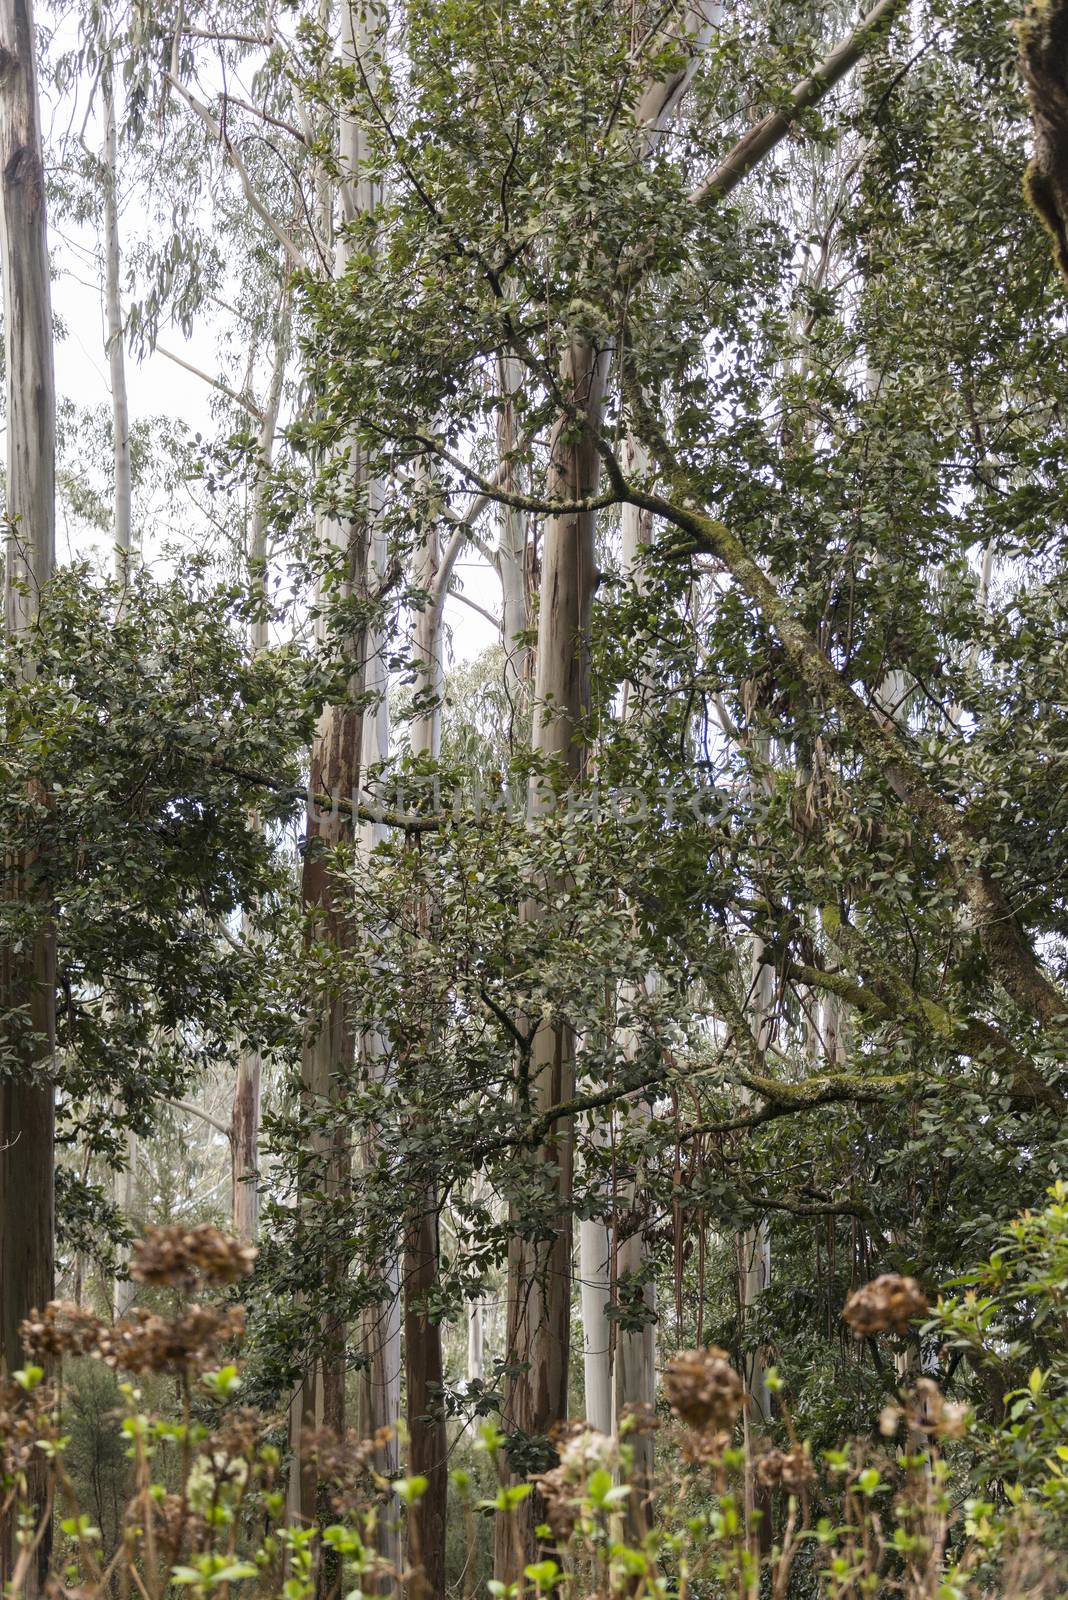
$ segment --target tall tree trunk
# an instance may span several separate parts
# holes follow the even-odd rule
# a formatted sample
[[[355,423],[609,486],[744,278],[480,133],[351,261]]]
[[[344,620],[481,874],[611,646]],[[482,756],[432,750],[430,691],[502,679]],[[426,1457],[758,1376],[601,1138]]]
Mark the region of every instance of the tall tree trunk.
[[[388,1475],[399,1472],[400,1454],[398,1434],[402,1358],[400,1275],[400,1252],[403,1240],[391,1241],[386,1261],[379,1263],[387,1289],[381,1301],[366,1308],[361,1322],[360,1431],[366,1437],[387,1428],[393,1436],[380,1455],[380,1466]],[[374,628],[367,633],[365,687],[369,700],[369,711],[364,715],[362,765],[364,775],[389,757],[388,679],[385,661],[386,640],[382,629]],[[368,585],[376,589],[385,579],[387,561],[384,534],[376,514],[378,496],[374,485],[369,485],[370,536],[368,552]],[[358,1042],[363,1072],[369,1079],[379,1078],[387,1069],[385,1044],[374,1028],[366,1030]],[[400,1535],[394,1516],[381,1517],[376,1534],[379,1556],[398,1569],[400,1562]],[[386,835],[384,825],[365,821],[359,827],[357,846],[364,861]],[[375,1157],[365,1132],[363,1157],[370,1165]]]
[[[620,1269],[614,1234],[595,1219],[580,1223],[580,1260],[587,1421],[607,1432],[616,1426],[624,1405],[640,1403],[652,1404],[655,1397],[655,1337],[651,1324],[637,1332],[619,1336],[628,1341],[624,1350],[620,1390],[614,1376],[619,1340],[614,1351],[607,1311],[613,1296],[613,1277]],[[693,76],[700,56],[722,11],[703,0],[684,10],[676,31],[688,50],[672,76],[649,83],[639,101],[635,115],[638,149],[643,160],[651,157],[674,119]],[[639,548],[651,539],[650,516],[637,507],[624,507],[622,522],[623,568],[638,582]],[[643,1480],[638,1486],[638,1502],[647,1505],[651,1489],[652,1457],[651,1437],[643,1434],[635,1443],[635,1474]],[[640,1231],[630,1236],[623,1247],[627,1275],[640,1271],[644,1247]],[[648,455],[636,439],[627,440],[626,470],[638,477],[648,466]],[[630,714],[630,695],[624,698],[623,716]]]
[[[114,1198],[128,1227],[131,1223],[135,1204],[138,1151],[138,1138],[135,1132],[128,1130],[126,1137],[126,1167],[114,1173]],[[132,1306],[134,1298],[134,1284],[128,1275],[119,1276],[117,1272],[113,1282],[112,1305],[113,1316],[116,1321],[125,1316]],[[121,1253],[121,1261],[124,1265],[129,1259],[129,1248],[124,1246]]]
[[[530,622],[530,574],[528,564],[527,514],[517,508],[501,503],[498,508],[499,530],[495,561],[502,592],[501,632],[505,658],[505,682],[513,712],[518,711],[529,690],[530,650],[526,637]],[[497,415],[497,440],[501,487],[508,493],[521,489],[520,470],[511,459],[518,446],[514,400],[522,386],[524,369],[514,357],[502,357],[499,363],[500,385],[503,399]]]
[[[243,1046],[239,1052],[237,1073],[232,1104],[230,1135],[231,1159],[231,1228],[236,1237],[248,1242],[255,1241],[258,1231],[259,1199],[258,1182],[262,1079],[262,1057],[258,1048]],[[256,936],[246,915],[242,914],[242,932],[245,942]]]
[[[268,646],[267,596],[269,507],[266,496],[266,482],[272,463],[289,343],[289,290],[283,291],[275,332],[275,347],[271,376],[257,441],[257,463],[253,482],[248,551],[251,587],[262,603],[249,628],[249,648],[254,656]],[[258,1184],[262,1078],[262,1057],[258,1048],[241,1045],[230,1120],[232,1230],[237,1237],[252,1243],[258,1232],[259,1196]],[[256,939],[256,931],[246,909],[242,913],[242,936],[245,943]]]
[[[767,1361],[762,1347],[744,1353],[743,1372],[748,1398],[743,1418],[746,1459],[744,1490],[747,1525],[752,1527],[755,1513],[761,1514],[756,1536],[761,1550],[771,1549],[771,1498],[756,1482],[752,1444],[754,1423],[761,1429],[770,1421],[771,1402],[767,1379]],[[771,1239],[766,1219],[736,1235],[737,1287],[742,1336],[746,1335],[756,1314],[759,1298],[771,1283]],[[776,987],[775,968],[764,960],[764,945],[756,939],[752,955],[752,989],[750,997],[750,1026],[758,1048],[763,1052],[769,1044],[774,1018]]]
[[[469,1384],[483,1381],[485,1369],[485,1333],[483,1300],[479,1298],[470,1302],[468,1308],[466,1377]]]
[[[104,216],[106,327],[112,403],[112,434],[114,485],[114,535],[116,575],[121,580],[126,577],[132,548],[132,483],[129,418],[120,281],[121,264],[118,210],[117,134],[112,61],[107,42],[102,42],[105,53],[101,77],[105,125],[104,162]]]
[[[535,1157],[548,1188],[547,1199],[559,1205],[551,1244],[544,1248],[513,1237],[508,1254],[506,1356],[510,1365],[522,1369],[506,1381],[503,1412],[506,1428],[540,1436],[566,1417],[570,1326],[571,1258],[572,1129],[569,1120],[558,1121]],[[586,511],[546,519],[540,579],[532,745],[536,756],[555,759],[577,777],[585,767],[584,751],[575,738],[590,707],[589,626],[597,576],[594,556],[595,514]],[[572,501],[596,494],[601,466],[592,435],[600,429],[612,351],[594,349],[581,335],[573,334],[561,364],[561,386],[590,423],[579,435],[568,417],[557,421],[550,447],[547,494]],[[713,7],[705,0],[697,0],[670,29],[687,50],[671,78],[650,82],[636,109],[636,127],[643,153],[650,151],[677,110],[713,26]],[[530,1065],[530,1105],[521,1109],[535,1116],[574,1093],[574,1031],[564,1023],[539,1027],[534,1039]],[[495,1577],[506,1582],[521,1582],[521,1556],[535,1552],[534,1528],[541,1518],[536,1496],[531,1496],[518,1508],[517,1538],[506,1517],[498,1517],[495,1533]],[[530,809],[537,813],[545,792],[535,778]]]
[[[7,532],[5,572],[5,627],[13,637],[33,631],[42,587],[50,580],[54,563],[55,471],[55,404],[44,176],[36,78],[34,24],[29,0],[0,0],[0,259],[2,263],[7,416]],[[54,1290],[54,1089],[51,1077],[55,1038],[55,941],[42,862],[28,853],[11,852],[5,868],[5,898],[11,903],[39,902],[41,926],[25,948],[0,951],[0,1004],[8,1016],[3,1042],[14,1070],[0,1081],[0,1366],[10,1373],[21,1364],[19,1325],[34,1307],[44,1307]],[[14,1519],[10,1518],[0,1540],[0,1577],[11,1577]],[[29,1494],[39,1513],[44,1503],[43,1473],[31,1471]]]
[[[431,1180],[405,1226],[403,1265],[405,1369],[409,1475],[427,1479],[426,1493],[411,1506],[408,1517],[409,1563],[418,1575],[411,1588],[427,1600],[445,1600],[445,1534],[448,1486],[447,1441],[442,1392],[444,1369],[441,1326],[427,1315],[426,1298],[436,1285],[439,1273],[438,1188]],[[439,594],[440,547],[437,526],[431,523],[417,549],[413,575],[416,586],[431,596],[430,603],[416,617],[414,648],[418,690],[424,702],[411,726],[412,753],[436,761],[440,755],[441,703],[443,675],[441,625],[443,594]]]
[[[611,1433],[613,1425],[612,1351],[611,1324],[607,1314],[611,1301],[612,1231],[603,1217],[581,1219],[579,1233],[579,1262],[580,1300],[583,1334],[583,1362],[585,1419],[592,1427],[605,1434]]]
[[[570,1207],[572,1186],[572,1130],[569,1121],[560,1121],[534,1157],[546,1189],[546,1204],[555,1214],[551,1243],[536,1245],[514,1235],[508,1251],[506,1355],[514,1373],[506,1380],[503,1413],[506,1429],[545,1436],[554,1423],[566,1417],[570,1328],[572,1231]],[[583,512],[547,518],[544,536],[534,700],[533,750],[542,759],[553,759],[577,778],[585,767],[585,754],[577,740],[590,705],[589,624],[597,576],[594,545],[595,513]],[[574,1031],[563,1023],[542,1026],[535,1035],[530,1064],[529,1113],[535,1117],[574,1092]],[[575,439],[573,428],[562,421],[555,427],[550,452],[547,494],[572,501],[594,495],[599,481],[599,458],[588,431]],[[599,427],[610,357],[575,335],[564,358],[561,380],[595,428]],[[520,1581],[520,1552],[530,1559],[535,1549],[534,1528],[542,1518],[532,1495],[516,1510],[518,1539],[507,1517],[498,1517],[495,1532],[495,1572],[502,1582]],[[535,777],[530,801],[534,815],[546,804],[546,792]]]
[[[317,1474],[302,1450],[302,1437],[325,1424],[340,1431],[344,1424],[347,1328],[335,1325],[317,1329],[289,1411],[294,1466],[290,1481],[290,1515],[309,1523],[315,1518]],[[310,767],[311,793],[350,801],[360,790],[367,721],[362,697],[368,685],[368,642],[366,624],[356,623],[346,645],[352,665],[347,702],[324,708],[313,743]],[[322,808],[312,802],[309,809],[301,895],[310,923],[310,938],[344,948],[348,937],[345,904],[334,901],[338,889],[324,857],[339,846],[354,843],[351,815],[337,804]],[[335,1101],[339,1081],[351,1076],[356,1048],[343,997],[332,994],[318,1003],[307,1019],[301,1064],[301,1095],[307,1111],[315,1117]],[[376,208],[377,191],[368,177],[363,131],[352,116],[344,112],[340,118],[338,195],[342,222],[334,253],[335,276],[345,275],[351,243],[343,225]],[[341,556],[344,577],[335,595],[340,606],[367,595],[370,569],[370,513],[366,504],[343,520],[322,518],[319,531]],[[304,1181],[310,1194],[336,1195],[350,1182],[351,1150],[344,1131],[312,1132]],[[341,15],[342,60],[368,59],[367,16],[353,0],[343,0]],[[324,246],[333,240],[333,193],[321,172],[317,190]],[[353,495],[366,483],[363,455],[354,440],[345,453]]]
[[[654,1407],[656,1395],[656,1289],[651,1277],[643,1284],[642,1297],[648,1320],[639,1328],[629,1330],[617,1324],[613,1364],[613,1427],[617,1432],[627,1408]],[[649,1430],[630,1435],[633,1463],[631,1472],[632,1494],[627,1510],[631,1536],[639,1539],[651,1523],[654,1476],[654,1436]],[[641,508],[625,506],[622,518],[622,562],[624,572],[640,592],[646,587],[642,569],[642,550],[652,542],[652,516]],[[632,1227],[624,1238],[618,1239],[618,1221],[614,1230],[614,1267],[615,1291],[618,1296],[629,1283],[646,1277],[649,1253],[644,1227]],[[639,478],[648,470],[648,455],[641,443],[632,437],[626,442],[625,469],[632,477]],[[631,1215],[639,1189],[637,1177],[629,1178],[615,1198],[615,1215]],[[623,716],[627,719],[636,713],[630,682],[624,690]],[[636,675],[646,679],[648,663],[636,664]],[[621,1042],[630,1054],[636,1042],[632,1035]],[[646,1119],[650,1109],[648,1101],[640,1102]],[[655,984],[655,974],[645,979],[648,986]]]

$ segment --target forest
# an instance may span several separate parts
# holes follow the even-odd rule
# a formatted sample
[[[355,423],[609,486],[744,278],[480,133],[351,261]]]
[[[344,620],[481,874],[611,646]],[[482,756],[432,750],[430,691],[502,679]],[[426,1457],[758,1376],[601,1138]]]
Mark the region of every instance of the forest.
[[[1041,1600],[1068,1596],[1068,182],[1068,0],[625,0],[36,0],[0,0],[0,258],[3,286],[4,623],[0,653],[0,1573],[4,1600]]]

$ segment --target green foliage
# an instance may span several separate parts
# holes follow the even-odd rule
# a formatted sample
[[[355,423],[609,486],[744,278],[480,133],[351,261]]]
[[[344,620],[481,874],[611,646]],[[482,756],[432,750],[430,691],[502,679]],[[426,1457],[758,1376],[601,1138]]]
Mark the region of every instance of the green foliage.
[[[279,832],[296,810],[299,753],[316,715],[316,667],[287,649],[250,661],[243,640],[239,590],[218,588],[191,567],[161,584],[142,571],[121,587],[78,569],[60,574],[52,584],[31,641],[0,644],[0,680],[6,732],[0,827],[28,852],[38,900],[8,897],[0,908],[3,938],[15,944],[28,937],[42,901],[52,909],[57,943],[61,1138],[86,1137],[97,1154],[117,1154],[120,1128],[150,1129],[158,1099],[175,1096],[241,1032],[285,1048],[290,1024],[273,1006],[270,966],[225,942],[221,931],[240,908],[260,904],[266,917],[289,881],[277,848]],[[69,1172],[60,1190],[70,1242],[84,1249],[87,1225],[108,1228],[110,1203],[88,1202],[84,1183]],[[19,1016],[4,1017],[5,1049],[13,1049]],[[284,792],[262,787],[263,770]]]

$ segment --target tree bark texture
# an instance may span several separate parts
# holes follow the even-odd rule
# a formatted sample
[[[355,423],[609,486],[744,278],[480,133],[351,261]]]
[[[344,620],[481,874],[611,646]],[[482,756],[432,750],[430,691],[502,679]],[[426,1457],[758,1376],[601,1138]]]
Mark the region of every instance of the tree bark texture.
[[[506,1431],[542,1436],[567,1415],[572,1239],[570,1207],[572,1188],[572,1132],[570,1121],[560,1121],[533,1157],[546,1187],[546,1204],[558,1207],[549,1244],[512,1238],[508,1251],[506,1352],[509,1365],[517,1369],[505,1384],[503,1417]],[[533,752],[578,778],[584,769],[583,722],[590,709],[589,627],[597,576],[594,550],[595,513],[583,512],[548,518],[545,525],[534,696]],[[543,1025],[534,1037],[530,1065],[530,1111],[535,1117],[574,1094],[574,1032],[567,1024]],[[551,441],[547,494],[572,501],[595,494],[599,478],[599,457],[588,429],[579,435],[561,419]],[[565,356],[561,376],[564,387],[595,429],[599,426],[610,356],[576,336]],[[543,1516],[532,1495],[510,1517],[498,1517],[495,1532],[495,1571],[504,1582],[519,1581],[520,1555],[532,1560],[535,1547],[534,1529]],[[550,803],[550,788],[534,777],[530,802],[534,816]]]
[[[55,409],[45,190],[36,77],[34,23],[29,0],[0,0],[0,258],[2,262],[7,414],[7,466],[5,622],[9,636],[29,634],[54,565],[55,473]],[[48,902],[47,864],[13,840],[4,854],[4,896],[13,907],[30,902],[40,911],[37,931],[21,945],[0,951],[0,1000],[4,1048],[14,1070],[0,1082],[0,1366],[9,1373],[21,1364],[19,1325],[34,1307],[44,1307],[54,1290],[54,1147],[55,940]],[[0,1577],[11,1577],[13,1525],[0,1536]],[[31,1468],[28,1497],[40,1512],[44,1503],[44,1474]],[[30,1575],[30,1591],[36,1592],[41,1570]],[[39,1550],[42,1564],[47,1558],[47,1537]]]

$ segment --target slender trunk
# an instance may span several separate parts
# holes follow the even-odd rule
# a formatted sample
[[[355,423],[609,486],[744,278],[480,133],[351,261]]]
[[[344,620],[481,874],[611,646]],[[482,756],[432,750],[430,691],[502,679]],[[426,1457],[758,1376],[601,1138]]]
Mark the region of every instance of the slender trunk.
[[[403,1237],[389,1242],[386,1260],[377,1263],[385,1285],[382,1299],[364,1309],[359,1343],[362,1363],[359,1386],[359,1430],[365,1438],[389,1429],[389,1439],[378,1454],[378,1468],[390,1477],[400,1472],[399,1424],[402,1353],[400,1255],[404,1247]],[[383,639],[371,635],[368,646],[367,688],[377,699],[364,720],[363,772],[388,755],[388,707],[382,657]],[[371,1080],[380,1079],[388,1067],[385,1042],[377,1031],[369,1028],[358,1041],[362,1073]],[[399,1571],[401,1550],[400,1529],[391,1508],[379,1521],[376,1532],[377,1550],[381,1558]],[[384,833],[381,825],[363,823],[357,848],[365,861]],[[375,1159],[371,1134],[365,1131],[359,1157],[370,1166]],[[377,569],[372,553],[372,571]]]
[[[583,1359],[585,1419],[592,1427],[605,1434],[611,1434],[613,1419],[611,1324],[607,1314],[611,1301],[612,1238],[610,1228],[603,1218],[585,1218],[580,1222],[579,1243],[580,1302],[583,1332]]]
[[[251,1243],[257,1238],[259,1207],[258,1173],[259,1169],[259,1132],[261,1107],[262,1058],[258,1049],[243,1047],[240,1051],[232,1107],[230,1135],[231,1157],[232,1232],[238,1238]],[[245,939],[254,936],[246,918],[242,917],[242,926]]]
[[[558,1205],[551,1244],[538,1247],[513,1236],[508,1253],[506,1355],[510,1365],[522,1369],[506,1381],[503,1414],[506,1427],[541,1436],[566,1415],[570,1322],[572,1231],[572,1129],[569,1121],[561,1120],[535,1157],[548,1189],[547,1200]],[[585,767],[580,725],[590,706],[588,643],[592,600],[597,578],[594,555],[595,514],[586,511],[546,520],[540,580],[532,746],[536,757],[554,759],[577,777]],[[561,362],[561,384],[590,424],[578,437],[569,418],[557,422],[550,447],[547,494],[572,501],[595,495],[601,468],[592,433],[600,429],[612,349],[597,350],[574,334]],[[687,44],[687,55],[670,79],[651,82],[637,106],[636,127],[643,153],[651,151],[679,105],[713,25],[713,6],[700,0],[681,17],[676,37]],[[574,1031],[565,1023],[538,1028],[530,1061],[530,1113],[536,1116],[575,1091]],[[515,1533],[504,1516],[497,1519],[495,1534],[495,1577],[506,1582],[522,1581],[521,1558],[535,1551],[534,1529],[542,1518],[537,1495],[520,1505]],[[546,792],[535,777],[531,797],[532,814],[545,803]]]
[[[289,342],[289,291],[283,291],[276,330],[273,366],[257,442],[257,464],[253,482],[248,551],[250,584],[260,603],[249,627],[249,647],[254,656],[268,646],[267,579],[269,510],[265,485],[272,463]],[[239,1238],[251,1242],[257,1237],[259,1208],[259,1143],[263,1062],[258,1047],[241,1046],[232,1105],[230,1136],[231,1154],[231,1212],[233,1233]],[[253,921],[245,910],[242,915],[242,937],[246,943],[257,938]]]
[[[626,1235],[618,1237],[619,1218],[631,1216],[640,1187],[637,1174],[627,1179],[615,1196],[614,1280],[617,1298],[633,1281],[643,1282],[642,1295],[647,1320],[638,1328],[617,1327],[612,1367],[613,1397],[613,1426],[616,1432],[627,1411],[654,1407],[656,1396],[656,1288],[648,1269],[650,1254],[643,1227],[630,1224]],[[653,1432],[645,1430],[630,1435],[633,1463],[630,1476],[633,1492],[627,1509],[631,1536],[639,1540],[651,1523],[654,1476]],[[652,516],[638,507],[625,506],[622,518],[622,565],[630,581],[641,593],[646,586],[642,568],[642,551],[652,541]],[[631,477],[640,477],[648,470],[649,455],[637,439],[630,437],[625,450],[625,469]],[[635,662],[633,679],[624,686],[623,718],[633,717],[638,709],[631,689],[647,678],[649,662]],[[621,1039],[622,1050],[631,1055],[637,1042],[631,1032]],[[647,1118],[651,1112],[648,1101],[641,1101],[639,1111]],[[655,984],[655,974],[646,978],[647,987]]]
[[[506,1428],[542,1436],[567,1414],[572,1242],[572,1129],[569,1121],[560,1121],[534,1157],[544,1183],[546,1207],[553,1216],[551,1240],[546,1246],[513,1236],[508,1251],[506,1353],[513,1374],[506,1380],[503,1412]],[[586,766],[581,737],[583,719],[591,708],[588,645],[592,600],[597,578],[594,546],[595,514],[586,512],[547,518],[544,537],[534,700],[533,752],[578,777]],[[536,1116],[574,1093],[574,1032],[567,1023],[540,1026],[534,1038],[530,1064],[530,1113]],[[548,495],[574,501],[595,494],[599,479],[599,457],[588,432],[577,438],[562,422],[553,430],[547,486]],[[561,378],[595,428],[599,427],[610,357],[575,335],[564,360]],[[496,1578],[511,1583],[520,1580],[520,1554],[531,1560],[536,1545],[534,1530],[543,1517],[533,1495],[518,1508],[516,1538],[508,1517],[498,1517],[495,1532]],[[550,801],[548,790],[534,779],[530,808],[535,816]]]
[[[126,577],[132,548],[132,487],[130,435],[120,283],[121,264],[118,213],[117,172],[117,136],[112,61],[106,56],[101,77],[105,122],[104,169],[104,224],[107,346],[112,402],[112,435],[114,478],[114,536],[116,575],[121,580]]]
[[[290,1429],[294,1466],[290,1481],[290,1516],[311,1523],[316,1513],[317,1473],[302,1449],[302,1437],[325,1424],[341,1432],[344,1425],[347,1327],[333,1322],[315,1330],[306,1365],[291,1402]],[[362,697],[368,685],[368,637],[365,623],[355,623],[346,644],[351,666],[348,701],[324,708],[313,743],[310,767],[310,791],[348,801],[359,792],[367,729]],[[345,902],[335,903],[336,885],[328,866],[329,854],[339,846],[352,846],[354,836],[349,814],[336,804],[323,809],[312,802],[309,808],[301,894],[309,922],[309,939],[344,949],[348,938]],[[356,1046],[343,998],[332,994],[322,999],[307,1018],[301,1064],[301,1096],[308,1114],[320,1119],[335,1101],[339,1085],[352,1075]],[[319,532],[341,555],[344,579],[332,592],[341,606],[367,595],[370,560],[370,511],[362,506],[342,521],[322,518]],[[328,1197],[340,1195],[351,1180],[351,1148],[345,1129],[319,1127],[310,1135],[304,1192]],[[350,116],[342,115],[339,133],[340,176],[338,188],[343,225],[374,209],[377,195],[367,177],[362,131]],[[363,24],[352,0],[342,5],[342,57],[354,60]],[[332,194],[321,174],[317,190],[324,243],[333,237]],[[362,454],[354,440],[345,452],[352,490],[356,494],[367,479]],[[343,276],[349,257],[349,240],[343,226],[335,247],[335,275]],[[337,1262],[336,1271],[345,1273],[347,1263]]]
[[[617,1432],[626,1412],[641,1408],[653,1409],[656,1398],[656,1289],[654,1281],[644,1281],[642,1296],[647,1320],[637,1329],[618,1328],[613,1361],[613,1425]],[[652,1501],[654,1482],[654,1435],[648,1428],[629,1435],[633,1461],[630,1477],[633,1492],[628,1507],[628,1520],[632,1537],[640,1539],[652,1523]],[[615,1251],[615,1272],[617,1293],[630,1282],[644,1277],[649,1263],[649,1251],[643,1229],[639,1226],[617,1243]],[[627,1209],[633,1206],[639,1185],[632,1180],[620,1198]]]
[[[644,1274],[645,1244],[641,1230],[635,1230],[622,1242],[596,1221],[583,1221],[580,1227],[580,1257],[587,1419],[607,1432],[618,1427],[624,1408],[654,1404],[655,1396],[655,1291],[652,1284],[646,1285],[642,1296],[652,1316],[638,1331],[619,1331],[613,1342],[607,1314],[618,1280]],[[693,77],[700,56],[720,18],[722,8],[701,0],[685,9],[678,23],[678,34],[688,50],[671,77],[650,82],[634,111],[641,159],[650,158],[671,125]],[[634,1495],[628,1510],[634,1532],[638,1533],[650,1510],[654,1459],[651,1434],[641,1433],[632,1440]],[[640,585],[640,547],[651,542],[651,516],[631,505],[622,512],[623,569]],[[648,465],[648,454],[636,439],[628,438],[625,465],[629,476],[640,477]],[[615,1199],[615,1211],[632,1209],[634,1194],[632,1182]],[[622,716],[631,715],[632,701],[625,690]],[[634,1042],[623,1039],[624,1049]]]
[[[132,1223],[136,1192],[136,1174],[138,1155],[138,1137],[132,1130],[128,1130],[126,1141],[127,1146],[126,1167],[114,1173],[114,1197],[128,1226]],[[133,1283],[129,1277],[116,1274],[113,1284],[112,1307],[114,1319],[118,1320],[126,1315],[132,1306],[135,1292]],[[124,1263],[129,1259],[129,1248],[123,1248],[120,1259]]]
[[[481,1299],[470,1301],[468,1308],[468,1336],[467,1345],[466,1376],[468,1384],[480,1383],[484,1380],[485,1364],[485,1332],[483,1303]]]
[[[30,0],[0,0],[0,258],[2,264],[6,374],[7,465],[5,625],[10,636],[32,632],[42,589],[50,579],[54,563],[55,469],[55,405],[44,177],[36,78],[34,25]],[[9,852],[4,867],[4,897],[13,904],[35,902],[41,911],[38,932],[21,948],[0,951],[0,1007],[17,1020],[6,1022],[3,1041],[10,1068],[0,1082],[0,1368],[10,1372],[21,1364],[19,1325],[34,1307],[43,1307],[54,1293],[54,1089],[50,1074],[55,1042],[55,936],[49,908],[45,863],[31,851]],[[0,1536],[0,1579],[11,1576],[14,1517]],[[36,1467],[29,1473],[28,1496],[39,1514],[44,1502],[44,1473]],[[46,1563],[49,1540],[41,1541],[41,1564]],[[44,1571],[32,1575],[34,1591]]]
[[[502,638],[505,655],[505,682],[513,710],[518,711],[529,690],[530,650],[526,635],[530,625],[530,573],[528,563],[527,517],[524,512],[502,503],[498,507],[500,523],[495,561],[502,590]],[[514,401],[523,381],[523,367],[513,356],[500,359],[500,380],[503,402],[498,412],[497,433],[498,458],[503,469],[501,484],[506,493],[521,490],[520,469],[510,459],[518,444],[515,424]]]
[[[404,1331],[409,1475],[426,1478],[427,1490],[411,1507],[408,1515],[409,1565],[417,1573],[411,1592],[428,1600],[445,1600],[445,1534],[448,1483],[446,1430],[442,1396],[444,1369],[441,1326],[427,1315],[426,1298],[437,1284],[439,1269],[438,1200],[437,1184],[431,1178],[406,1226],[404,1245]],[[435,597],[416,617],[414,650],[422,709],[411,725],[412,754],[436,760],[439,756],[443,673],[441,630],[442,599],[437,596],[440,551],[437,527],[429,527],[417,551],[413,575],[416,586]]]
[[[428,1189],[422,1209],[407,1222],[404,1253],[404,1325],[409,1475],[424,1477],[428,1485],[423,1496],[411,1506],[408,1519],[409,1565],[418,1574],[410,1591],[429,1600],[443,1600],[445,1593],[445,1535],[447,1500],[447,1444],[442,1395],[444,1376],[441,1327],[426,1314],[425,1297],[437,1284],[439,1265],[436,1193]]]
[[[771,1549],[770,1496],[756,1483],[752,1443],[754,1426],[760,1431],[771,1421],[771,1399],[767,1381],[767,1362],[763,1348],[745,1349],[742,1370],[748,1397],[743,1423],[746,1457],[744,1492],[747,1527],[752,1528],[754,1516],[759,1513],[756,1536],[761,1551]],[[745,1341],[757,1311],[760,1295],[769,1287],[771,1274],[771,1241],[767,1221],[763,1220],[736,1235],[738,1301],[742,1336]],[[760,1050],[767,1048],[772,1030],[776,988],[774,967],[765,961],[763,944],[757,939],[753,951],[753,980],[750,1001],[750,1027]]]

